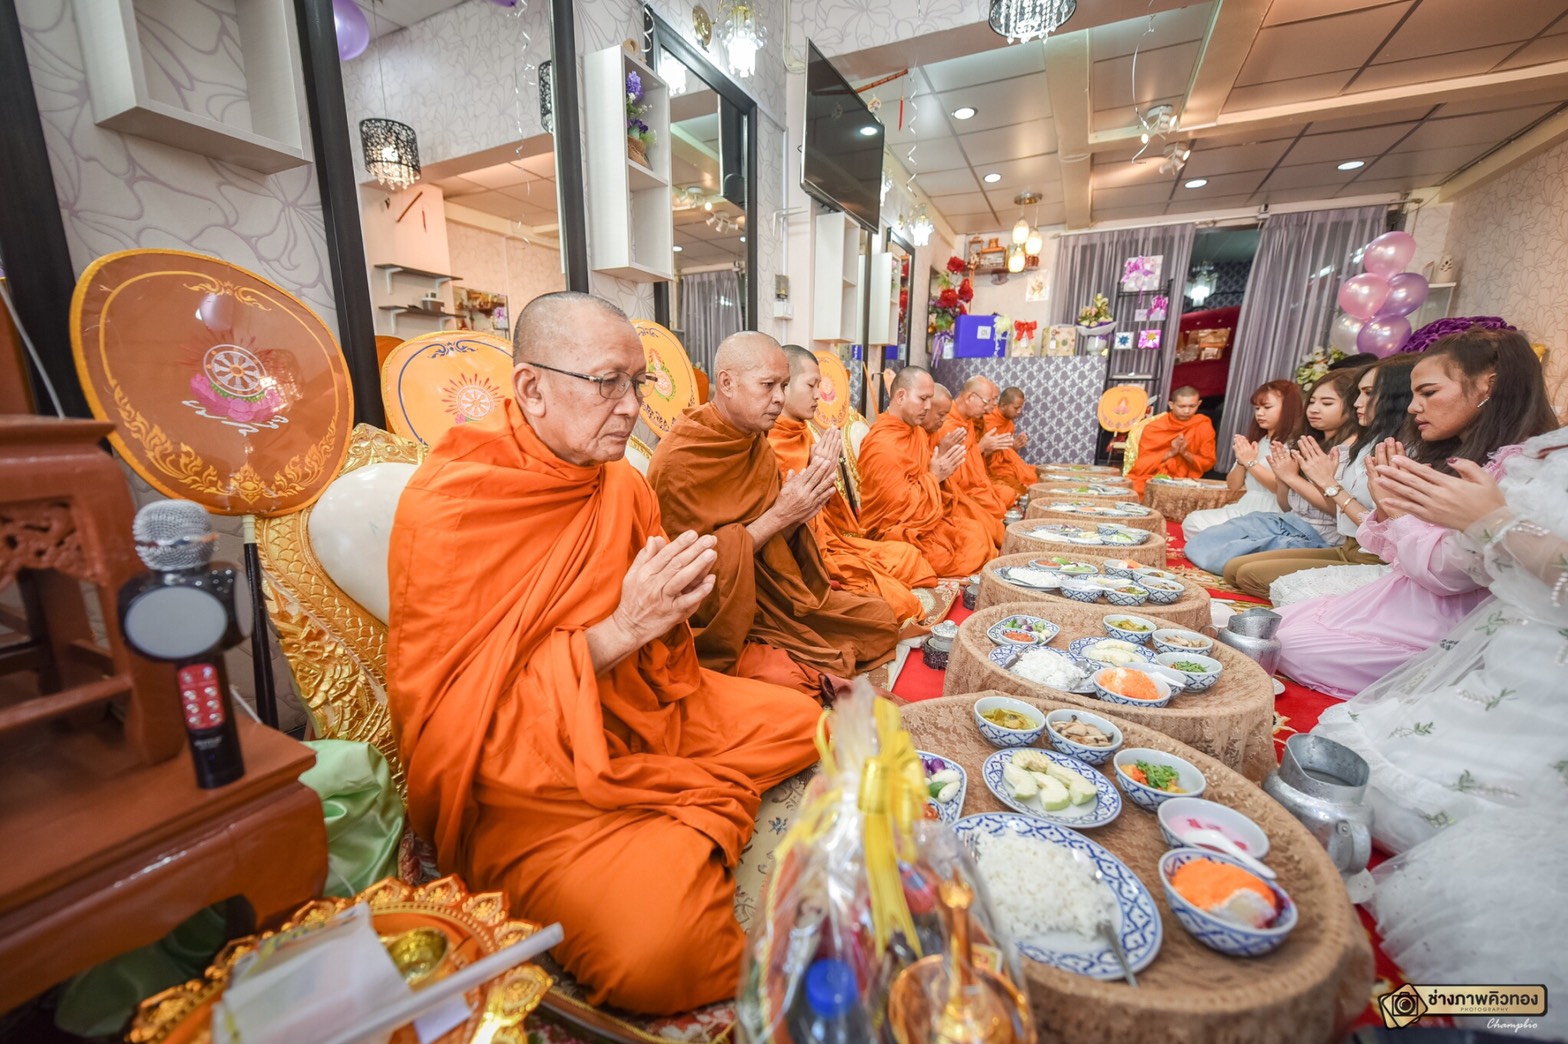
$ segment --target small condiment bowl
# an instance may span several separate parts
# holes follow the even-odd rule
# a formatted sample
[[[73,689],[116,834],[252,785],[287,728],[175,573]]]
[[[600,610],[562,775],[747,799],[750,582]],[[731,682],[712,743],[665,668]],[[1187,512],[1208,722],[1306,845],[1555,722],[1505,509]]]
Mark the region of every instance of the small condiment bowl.
[[[1148,748],[1127,748],[1118,752],[1113,759],[1116,781],[1132,803],[1149,812],[1156,812],[1161,804],[1177,797],[1198,797],[1206,790],[1206,779],[1197,767],[1179,757]],[[1140,760],[1150,764],[1167,765],[1177,770],[1177,784],[1182,790],[1181,794],[1170,793],[1138,782],[1126,774],[1125,767],[1131,767]]]
[[[384,939],[383,945],[401,977],[412,988],[419,988],[436,978],[447,960],[450,949],[450,941],[446,933],[435,927],[418,927]]]
[[[1223,834],[1249,855],[1261,860],[1268,852],[1270,845],[1267,834],[1252,820],[1237,810],[1207,799],[1184,796],[1178,796],[1162,803],[1158,808],[1157,815],[1161,833],[1170,848],[1197,847],[1186,840],[1181,832],[1185,829],[1207,827]],[[1047,715],[1049,728],[1051,716]]]
[[[1155,663],[1181,673],[1185,679],[1185,686],[1188,691],[1199,692],[1208,690],[1214,686],[1223,672],[1223,665],[1212,657],[1190,652],[1159,653],[1155,658]],[[1176,665],[1182,663],[1201,666],[1202,670],[1192,670]]]
[[[994,746],[1001,748],[1030,746],[1035,743],[1045,728],[1045,713],[1033,706],[1011,697],[991,696],[979,698],[973,706],[973,718],[982,736]],[[1011,711],[1022,715],[1034,724],[1029,729],[1010,729],[987,720],[983,716],[985,712],[999,709]]]
[[[1157,625],[1151,620],[1128,614],[1109,614],[1102,618],[1104,629],[1111,637],[1137,644],[1144,644],[1157,629]],[[1140,625],[1137,629],[1119,626],[1112,621],[1118,621]]]
[[[1171,885],[1170,879],[1177,869],[1196,859],[1206,859],[1247,869],[1238,862],[1223,854],[1199,848],[1177,848],[1165,852],[1159,863],[1159,874],[1168,905],[1183,928],[1203,945],[1229,956],[1252,957],[1264,955],[1278,948],[1296,925],[1298,918],[1297,908],[1290,896],[1274,882],[1258,877],[1274,894],[1279,911],[1272,925],[1266,928],[1252,928],[1217,916],[1192,904]]]
[[[1102,563],[1101,570],[1108,576],[1129,579],[1133,579],[1136,564],[1129,565],[1128,561],[1109,561]]]
[[[1104,590],[1104,598],[1113,605],[1133,607],[1141,605],[1149,599],[1149,592],[1139,585],[1129,582],[1121,588]]]
[[[1126,696],[1105,686],[1104,681],[1108,673],[1118,668],[1105,668],[1096,672],[1091,679],[1098,697],[1105,702],[1141,708],[1165,707],[1180,688],[1160,675],[1144,672],[1162,695],[1158,700],[1142,700]]]
[[[1176,628],[1163,628],[1155,631],[1151,637],[1152,645],[1158,653],[1175,653],[1207,655],[1214,645],[1214,639],[1194,631]],[[1177,636],[1191,640],[1201,641],[1201,646],[1188,647],[1172,643],[1169,638]]]
[[[1122,731],[1109,720],[1089,712],[1073,709],[1060,709],[1047,713],[1046,718],[1046,728],[1053,747],[1060,752],[1095,765],[1103,764],[1111,758],[1124,741]],[[1069,724],[1075,720],[1093,725],[1110,736],[1111,741],[1108,746],[1100,747],[1086,745],[1066,738],[1057,731],[1058,726]]]
[[[1060,588],[1062,595],[1072,600],[1087,603],[1097,603],[1105,593],[1105,589],[1090,580],[1064,574],[1062,580]]]
[[[1135,578],[1137,583],[1148,591],[1148,598],[1151,603],[1165,605],[1172,604],[1181,600],[1185,593],[1185,589],[1182,584],[1176,581],[1170,581],[1139,576]]]

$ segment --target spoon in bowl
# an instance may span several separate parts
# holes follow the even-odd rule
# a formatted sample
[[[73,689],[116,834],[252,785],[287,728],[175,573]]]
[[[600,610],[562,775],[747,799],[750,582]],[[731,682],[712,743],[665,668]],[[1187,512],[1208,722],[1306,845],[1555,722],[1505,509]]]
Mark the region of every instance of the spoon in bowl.
[[[1222,832],[1209,828],[1195,828],[1184,831],[1180,836],[1183,842],[1191,845],[1210,848],[1228,855],[1240,862],[1255,873],[1270,880],[1276,879],[1276,872],[1243,850]]]

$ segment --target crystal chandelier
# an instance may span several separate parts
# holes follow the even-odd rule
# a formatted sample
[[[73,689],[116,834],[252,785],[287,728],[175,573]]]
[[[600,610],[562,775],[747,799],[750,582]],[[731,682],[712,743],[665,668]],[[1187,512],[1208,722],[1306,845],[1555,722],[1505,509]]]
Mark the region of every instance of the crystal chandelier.
[[[755,70],[757,53],[765,44],[766,30],[758,13],[747,0],[734,0],[721,6],[719,10],[721,21],[718,27],[719,40],[731,72],[738,77],[749,77]]]
[[[1195,305],[1201,307],[1214,292],[1216,288],[1216,275],[1213,265],[1206,260],[1197,269],[1188,285],[1186,295]]]
[[[360,122],[363,156],[366,169],[380,184],[393,191],[405,190],[420,179],[421,169],[415,133],[412,127],[398,121],[381,118],[367,118]]]
[[[934,223],[930,217],[926,205],[922,203],[917,209],[913,218],[908,226],[908,232],[912,243],[917,247],[929,245],[934,229]]]
[[[991,0],[988,19],[991,29],[1012,43],[1045,37],[1056,30],[1072,16],[1076,9],[1076,0]]]

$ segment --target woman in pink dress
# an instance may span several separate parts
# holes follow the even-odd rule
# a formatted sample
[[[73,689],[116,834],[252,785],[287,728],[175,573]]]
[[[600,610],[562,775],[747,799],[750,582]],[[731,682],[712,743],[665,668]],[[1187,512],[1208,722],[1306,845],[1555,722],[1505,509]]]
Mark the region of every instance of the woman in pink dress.
[[[1279,671],[1300,683],[1345,700],[1436,643],[1488,594],[1475,580],[1474,554],[1453,530],[1433,525],[1385,504],[1376,471],[1408,450],[1391,438],[1373,449],[1367,465],[1370,491],[1377,506],[1357,530],[1360,545],[1392,566],[1390,574],[1354,592],[1312,599],[1281,608]],[[1495,478],[1522,441],[1557,428],[1537,357],[1518,332],[1473,329],[1438,340],[1411,372],[1413,395],[1405,441],[1411,458],[1451,475],[1453,459],[1482,463]],[[1331,499],[1348,495],[1330,486],[1324,493]]]

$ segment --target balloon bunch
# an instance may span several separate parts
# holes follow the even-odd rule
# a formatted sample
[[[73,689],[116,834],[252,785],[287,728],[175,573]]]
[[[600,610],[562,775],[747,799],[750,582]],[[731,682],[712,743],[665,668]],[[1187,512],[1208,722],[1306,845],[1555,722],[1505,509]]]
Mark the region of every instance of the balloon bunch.
[[[1404,271],[1416,251],[1416,241],[1408,232],[1392,231],[1375,238],[1363,249],[1362,272],[1347,279],[1339,290],[1338,303],[1344,314],[1337,317],[1331,329],[1329,340],[1331,345],[1347,353],[1360,352],[1386,357],[1398,351],[1410,338],[1412,330],[1408,317],[1422,306],[1428,296],[1428,281],[1418,273]]]
[[[368,46],[371,36],[371,29],[364,13],[353,0],[333,0],[332,4],[338,50],[341,60],[348,61],[358,57]]]

